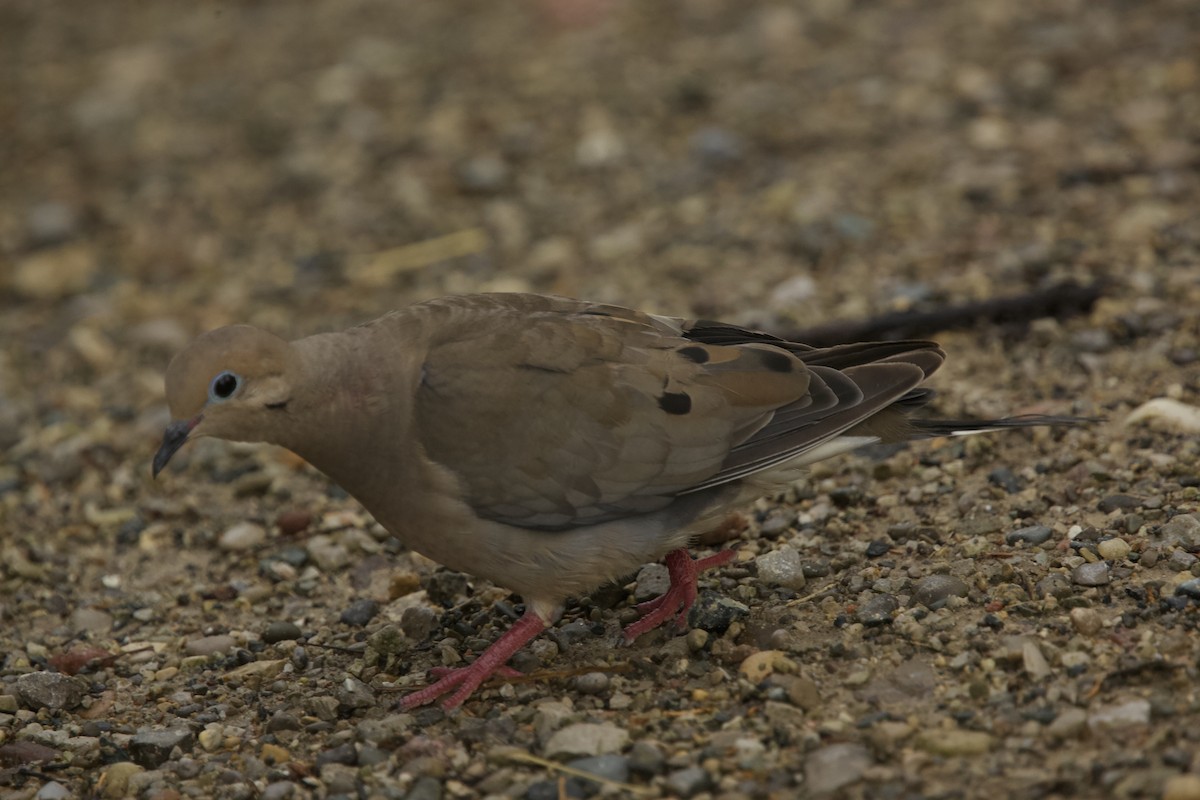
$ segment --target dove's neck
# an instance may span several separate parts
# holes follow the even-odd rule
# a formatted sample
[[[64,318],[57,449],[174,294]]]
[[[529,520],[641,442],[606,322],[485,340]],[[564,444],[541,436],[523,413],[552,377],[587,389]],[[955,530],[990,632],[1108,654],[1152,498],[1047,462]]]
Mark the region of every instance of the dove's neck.
[[[381,343],[379,329],[357,328],[341,333],[318,335],[292,343],[296,359],[296,392],[289,406],[289,427],[279,432],[278,443],[297,453],[369,507],[406,484],[412,485],[417,476],[410,473],[417,468],[411,453],[404,452],[405,442],[411,441],[412,407],[419,379],[424,348],[418,343]]]

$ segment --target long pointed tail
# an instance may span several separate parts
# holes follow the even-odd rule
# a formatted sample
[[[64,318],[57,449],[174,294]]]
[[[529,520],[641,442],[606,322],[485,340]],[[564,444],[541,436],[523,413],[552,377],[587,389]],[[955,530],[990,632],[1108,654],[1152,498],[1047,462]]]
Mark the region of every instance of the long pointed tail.
[[[1009,429],[1054,426],[1055,427],[1074,427],[1101,422],[1104,418],[1046,415],[1023,415],[989,420],[949,419],[928,419],[910,418],[910,422],[917,432],[919,438],[931,438],[951,436],[965,436]]]

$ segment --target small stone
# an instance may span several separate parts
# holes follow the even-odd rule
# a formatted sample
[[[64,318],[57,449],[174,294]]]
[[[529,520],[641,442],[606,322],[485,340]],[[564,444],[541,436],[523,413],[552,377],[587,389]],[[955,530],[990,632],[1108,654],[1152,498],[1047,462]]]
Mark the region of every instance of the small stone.
[[[674,797],[688,798],[708,788],[711,784],[711,778],[705,768],[695,766],[674,771],[666,777],[666,785]]]
[[[98,261],[90,247],[82,244],[68,244],[61,246],[37,250],[20,260],[12,273],[11,284],[18,294],[37,300],[57,300],[88,290],[98,270]]]
[[[1189,571],[1198,560],[1196,556],[1182,549],[1174,549],[1167,561],[1167,566],[1174,571],[1179,572]]]
[[[1079,633],[1090,636],[1094,635],[1100,631],[1104,623],[1102,615],[1096,609],[1084,607],[1079,607],[1070,610],[1069,615],[1072,624]]]
[[[1185,596],[1195,600],[1200,601],[1200,578],[1186,581],[1178,585],[1175,590],[1175,594]]]
[[[237,643],[232,636],[221,634],[189,640],[184,646],[185,655],[206,657],[229,652],[236,647]]]
[[[689,630],[686,636],[686,643],[690,652],[696,653],[702,651],[708,643],[711,635],[705,630],[698,628],[694,628]]]
[[[610,682],[608,675],[602,672],[589,672],[575,678],[574,683],[575,689],[582,694],[589,695],[603,694],[609,688]]]
[[[794,672],[797,666],[784,652],[777,650],[766,650],[754,653],[744,659],[738,669],[740,676],[752,683],[757,684],[769,677],[777,670],[788,672]]]
[[[315,760],[318,770],[326,764],[338,764],[355,767],[358,763],[358,753],[354,744],[347,742],[342,744],[322,751],[316,755]]]
[[[1087,721],[1087,714],[1083,709],[1075,708],[1069,708],[1058,715],[1046,728],[1047,735],[1059,740],[1077,738],[1085,729]]]
[[[745,147],[741,138],[728,130],[716,127],[705,127],[693,133],[689,141],[691,153],[697,160],[710,167],[720,167],[736,163],[742,159]]]
[[[129,751],[134,761],[144,767],[154,769],[160,766],[170,759],[172,751],[177,747],[184,752],[190,752],[195,742],[192,732],[185,727],[176,729],[140,731],[131,738],[129,745]]]
[[[989,752],[993,744],[993,737],[985,732],[957,729],[938,728],[920,733],[915,742],[919,749],[932,754],[948,757],[980,755]]]
[[[427,596],[432,603],[444,607],[449,607],[453,605],[469,591],[469,579],[465,574],[445,569],[440,569],[424,580],[424,586]]]
[[[1102,512],[1107,513],[1118,510],[1125,510],[1142,507],[1143,499],[1125,494],[1113,494],[1102,498],[1097,505],[1098,509]]]
[[[804,588],[806,580],[800,555],[795,549],[789,546],[784,546],[777,550],[769,552],[756,558],[755,563],[759,579],[767,585],[780,586],[797,591]]]
[[[1038,680],[1047,677],[1051,674],[1051,668],[1036,641],[1031,638],[1025,638],[1022,643],[1022,657],[1024,670],[1033,678]]]
[[[117,800],[124,798],[129,794],[129,785],[132,777],[144,771],[143,767],[131,762],[118,762],[110,765],[104,772],[100,780],[100,792],[103,797]]]
[[[260,800],[289,800],[296,796],[296,784],[289,781],[275,781],[266,785],[261,794]]]
[[[1117,537],[1104,540],[1097,545],[1097,549],[1101,557],[1110,561],[1118,561],[1123,559],[1131,552],[1131,547],[1124,539]]]
[[[346,677],[336,691],[335,695],[338,701],[339,708],[344,711],[351,711],[364,708],[370,708],[376,705],[376,699],[374,691],[366,684],[357,678]]]
[[[1099,561],[1092,563],[1084,563],[1074,568],[1071,573],[1072,581],[1076,584],[1084,586],[1098,586],[1107,585],[1110,581],[1110,570],[1107,562]]]
[[[492,194],[504,191],[509,181],[509,167],[499,156],[486,154],[475,156],[457,166],[456,173],[459,188],[467,193]]]
[[[701,592],[698,599],[690,611],[688,617],[689,624],[695,628],[701,628],[711,633],[723,634],[735,620],[743,619],[749,616],[750,610],[746,605],[713,591],[706,590]]]
[[[335,542],[329,535],[319,534],[308,539],[305,546],[309,556],[319,569],[324,572],[335,572],[342,569],[350,563],[351,557],[349,550],[345,545]]]
[[[628,754],[628,763],[631,771],[644,776],[651,777],[662,773],[665,765],[665,756],[657,744],[646,740],[639,740],[633,745]]]
[[[217,544],[220,549],[228,551],[239,551],[253,549],[263,544],[266,540],[266,532],[263,527],[251,522],[241,522],[226,530],[219,536]]]
[[[635,601],[642,602],[656,598],[666,593],[670,586],[670,579],[667,567],[659,563],[652,563],[644,566],[640,569],[636,577],[636,583],[634,594]]]
[[[437,614],[431,609],[425,606],[412,606],[405,609],[401,616],[400,628],[407,637],[418,642],[425,640],[431,633],[437,621]]]
[[[276,519],[276,524],[282,534],[286,536],[292,536],[302,532],[310,526],[313,518],[310,512],[303,510],[287,510],[280,513]]]
[[[629,761],[625,756],[613,754],[576,759],[568,762],[568,767],[611,781],[624,782],[628,780],[630,772]]]
[[[773,508],[758,527],[762,536],[768,539],[776,539],[796,522],[797,516],[794,510],[783,508]]]
[[[988,474],[988,482],[1003,489],[1009,494],[1015,494],[1021,491],[1023,487],[1023,483],[1008,467],[1001,467],[993,470]]]
[[[1170,776],[1165,782],[1163,788],[1162,800],[1200,800],[1200,775],[1192,774],[1183,774]]]
[[[74,610],[70,618],[70,627],[75,631],[105,634],[113,629],[113,619],[111,615],[101,610],[88,607],[82,607]]]
[[[966,597],[970,590],[970,586],[960,579],[949,575],[936,574],[927,576],[918,581],[914,587],[911,599],[911,605],[922,605],[932,610],[941,609],[951,597]]]
[[[1188,551],[1200,550],[1200,519],[1195,515],[1176,515],[1160,528],[1159,534],[1164,543]]]
[[[263,641],[269,644],[273,644],[284,641],[294,641],[302,638],[302,633],[300,629],[296,624],[289,621],[277,621],[269,624],[263,634]]]
[[[871,597],[857,609],[855,617],[862,625],[872,627],[891,623],[894,613],[898,610],[900,605],[897,598],[889,594],[876,594]]]
[[[1042,544],[1049,540],[1053,534],[1053,530],[1047,526],[1039,525],[1022,528],[1008,533],[1005,538],[1006,543],[1012,547],[1022,542],[1035,546]]]
[[[865,555],[869,559],[879,558],[889,553],[891,549],[891,543],[886,540],[872,540],[868,545],[865,551]]]
[[[404,795],[404,800],[442,800],[443,794],[442,783],[438,778],[428,775],[424,775],[417,779],[408,793]]]
[[[829,794],[861,780],[866,770],[872,766],[873,760],[867,748],[859,744],[851,743],[839,743],[822,747],[814,751],[807,756],[804,763],[806,793],[814,795]]]
[[[379,603],[371,599],[360,599],[353,603],[341,613],[339,618],[342,623],[356,627],[365,627],[375,616],[379,610]]]
[[[1151,717],[1151,706],[1149,701],[1144,699],[1136,699],[1117,705],[1108,705],[1092,710],[1088,716],[1088,726],[1094,734],[1100,735],[1109,730],[1128,728],[1134,726],[1149,725]]]
[[[19,676],[16,682],[16,693],[26,708],[36,711],[43,708],[53,711],[69,710],[79,706],[84,695],[84,683],[74,678],[60,673],[36,672]]]
[[[40,787],[33,800],[67,800],[74,795],[69,788],[55,781],[50,781]]]
[[[612,723],[577,723],[563,728],[555,732],[545,744],[545,756],[552,758],[580,756],[593,756],[618,752],[629,744],[630,736],[626,730]]]
[[[807,711],[815,709],[821,705],[822,696],[817,684],[805,676],[782,674],[776,674],[771,677],[772,683],[783,688],[789,701],[794,705]]]
[[[276,711],[267,722],[265,728],[268,733],[275,733],[283,731],[297,731],[302,729],[301,721],[295,715],[282,711]]]

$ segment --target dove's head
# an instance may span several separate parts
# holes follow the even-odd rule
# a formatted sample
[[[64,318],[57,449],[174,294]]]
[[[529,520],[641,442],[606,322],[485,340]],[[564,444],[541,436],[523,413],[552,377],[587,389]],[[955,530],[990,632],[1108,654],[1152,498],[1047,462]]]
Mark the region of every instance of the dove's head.
[[[173,421],[167,426],[162,443],[152,462],[155,476],[189,439],[208,436],[237,441],[264,441],[279,424],[282,411],[287,408],[292,392],[288,366],[291,362],[291,345],[274,335],[247,325],[234,325],[217,329],[202,335],[172,359],[165,376],[166,396]]]

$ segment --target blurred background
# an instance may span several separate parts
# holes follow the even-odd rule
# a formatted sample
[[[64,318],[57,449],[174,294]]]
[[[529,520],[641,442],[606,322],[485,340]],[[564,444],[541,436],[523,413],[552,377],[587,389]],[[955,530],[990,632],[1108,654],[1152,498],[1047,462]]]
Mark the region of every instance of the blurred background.
[[[635,2],[631,0],[338,0],[237,2],[6,0],[0,3],[0,694],[75,637],[141,652],[90,685],[97,715],[131,731],[222,704],[235,743],[260,731],[262,702],[290,712],[342,684],[350,657],[314,649],[303,680],[229,700],[224,666],[172,673],[181,660],[243,647],[288,660],[295,651],[262,649],[265,621],[296,621],[322,641],[356,645],[363,630],[340,613],[367,596],[395,617],[421,586],[460,619],[491,621],[491,598],[461,580],[435,593],[434,569],[370,523],[344,494],[285,454],[203,441],[189,447],[153,485],[148,464],[167,420],[161,378],[169,358],[202,330],[247,321],[289,337],[343,327],[423,297],[484,290],[553,292],[670,314],[708,316],[774,331],[1041,290],[1067,278],[1107,289],[1090,313],[1007,328],[988,325],[939,336],[951,357],[935,380],[941,414],[991,416],[1024,412],[1103,414],[1113,422],[1062,435],[995,437],[823,464],[806,494],[754,512],[744,549],[795,535],[823,602],[796,606],[743,573],[737,590],[768,634],[780,613],[784,638],[741,639],[683,683],[648,677],[613,678],[639,708],[690,708],[725,691],[735,699],[701,707],[676,770],[695,767],[693,732],[722,728],[739,701],[734,676],[747,647],[784,646],[815,676],[806,720],[761,734],[780,797],[792,796],[805,757],[808,783],[858,781],[873,757],[818,744],[876,735],[877,695],[856,677],[912,656],[906,633],[865,646],[842,628],[871,587],[907,598],[911,582],[935,569],[956,568],[970,599],[938,629],[956,664],[900,685],[913,725],[946,734],[918,755],[888,739],[871,739],[881,796],[973,796],[961,773],[959,723],[987,730],[976,789],[1006,797],[1019,778],[1036,795],[1159,796],[1165,775],[1196,767],[1195,635],[1169,586],[1198,575],[1196,525],[1159,542],[1145,533],[1196,510],[1200,447],[1195,434],[1119,427],[1129,409],[1160,395],[1200,406],[1200,5],[1196,0],[875,0]],[[1094,740],[1085,736],[1082,706],[1118,703],[1133,643],[1147,659],[1189,658],[1190,667],[1150,674],[1131,724],[1163,747],[1107,733],[1130,714],[1097,715]],[[1140,563],[1116,561],[1101,583],[1066,577],[1085,560],[1067,536],[1128,536]],[[416,678],[441,657],[432,605],[391,672]],[[1044,549],[1024,548],[1016,562],[992,558],[999,532],[1032,524]],[[554,681],[525,684],[521,697],[563,693],[584,709],[608,702]],[[86,766],[127,758],[110,751],[76,760],[75,788],[95,782]],[[597,637],[567,667],[619,657]],[[316,728],[295,749],[301,762],[330,744]],[[638,738],[676,730],[680,718],[636,723]],[[865,562],[866,540],[883,538],[887,560]],[[267,772],[249,758],[227,762],[251,776]],[[1028,617],[997,611],[1025,597]],[[386,694],[350,708],[388,707]],[[746,781],[766,785],[757,761]],[[753,732],[762,715],[736,718]]]

